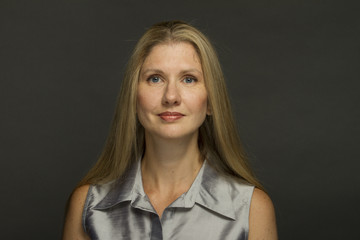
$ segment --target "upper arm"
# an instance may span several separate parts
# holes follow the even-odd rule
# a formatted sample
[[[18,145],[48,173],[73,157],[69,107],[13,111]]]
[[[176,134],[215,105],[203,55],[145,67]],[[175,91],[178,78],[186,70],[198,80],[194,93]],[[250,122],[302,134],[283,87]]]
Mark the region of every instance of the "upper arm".
[[[278,239],[277,234],[276,221],[274,207],[272,201],[266,193],[259,189],[255,188],[253,194],[250,207],[249,222],[249,240],[257,240],[259,239],[274,240]]]
[[[90,185],[85,185],[76,189],[72,194],[69,201],[66,215],[65,220],[63,234],[63,240],[86,240],[90,239],[83,229],[82,222],[82,214],[89,186]]]

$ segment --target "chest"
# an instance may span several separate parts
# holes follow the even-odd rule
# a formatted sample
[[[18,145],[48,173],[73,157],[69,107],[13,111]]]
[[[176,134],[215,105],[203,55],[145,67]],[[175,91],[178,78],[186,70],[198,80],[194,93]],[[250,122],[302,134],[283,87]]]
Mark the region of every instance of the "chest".
[[[194,239],[198,240],[203,239],[211,240],[230,239],[247,239],[248,231],[248,224],[247,217],[239,212],[239,219],[233,220],[210,211],[210,210],[196,204],[191,208],[166,208],[161,218],[154,212],[146,211],[142,209],[132,207],[128,204],[121,204],[106,211],[94,211],[89,215],[85,222],[87,232],[93,240],[102,239],[100,240],[115,239],[141,239],[145,240],[169,239],[173,240],[182,239],[190,240]]]

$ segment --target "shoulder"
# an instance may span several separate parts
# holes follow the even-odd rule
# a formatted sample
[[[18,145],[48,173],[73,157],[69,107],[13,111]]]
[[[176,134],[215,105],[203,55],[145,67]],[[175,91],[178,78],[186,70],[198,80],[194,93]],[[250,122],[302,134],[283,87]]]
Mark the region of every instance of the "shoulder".
[[[79,205],[83,206],[89,189],[90,185],[84,185],[75,189],[71,195],[70,201],[70,205],[74,205],[79,206]]]
[[[276,222],[275,212],[273,204],[269,196],[263,191],[257,188],[255,188],[252,196],[250,208],[249,219],[249,240],[262,239],[267,239],[271,240],[273,239],[277,239],[277,235]]]
[[[82,239],[89,239],[84,230],[82,226],[82,214],[87,195],[90,185],[84,185],[75,189],[71,195],[67,206],[67,210],[65,220],[63,234],[63,240],[77,239],[81,240]]]

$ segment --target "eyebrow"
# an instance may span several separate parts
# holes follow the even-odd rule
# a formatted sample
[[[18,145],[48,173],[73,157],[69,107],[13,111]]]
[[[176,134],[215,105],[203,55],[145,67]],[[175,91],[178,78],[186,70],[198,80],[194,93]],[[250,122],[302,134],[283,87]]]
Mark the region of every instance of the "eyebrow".
[[[141,71],[141,75],[147,74],[149,72],[157,73],[161,74],[165,74],[164,73],[162,70],[153,68],[148,68],[150,69],[146,69],[143,71]],[[193,68],[189,69],[186,69],[181,71],[180,74],[193,73],[197,73],[202,75],[203,73],[197,69]]]
[[[149,72],[155,73],[159,73],[163,74],[164,72],[162,70],[158,69],[148,68],[150,69],[142,70],[141,71],[141,75],[144,75],[148,73]]]

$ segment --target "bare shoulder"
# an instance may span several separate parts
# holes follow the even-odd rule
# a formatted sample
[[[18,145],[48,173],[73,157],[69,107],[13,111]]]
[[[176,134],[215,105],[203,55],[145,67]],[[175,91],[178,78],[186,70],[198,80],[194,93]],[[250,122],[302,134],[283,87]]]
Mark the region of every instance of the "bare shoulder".
[[[69,207],[73,206],[74,207],[79,207],[79,206],[83,207],[85,202],[86,198],[90,185],[84,185],[75,189],[71,195],[70,202],[70,203]]]
[[[89,186],[90,185],[84,185],[75,189],[71,196],[69,200],[68,207],[65,220],[63,234],[63,240],[85,240],[90,239],[84,231],[82,224],[82,214]]]
[[[269,196],[263,191],[255,187],[253,194],[250,207],[249,224],[249,240],[266,239],[270,240],[274,240],[278,239],[277,235],[276,220],[274,207],[272,202]]]

